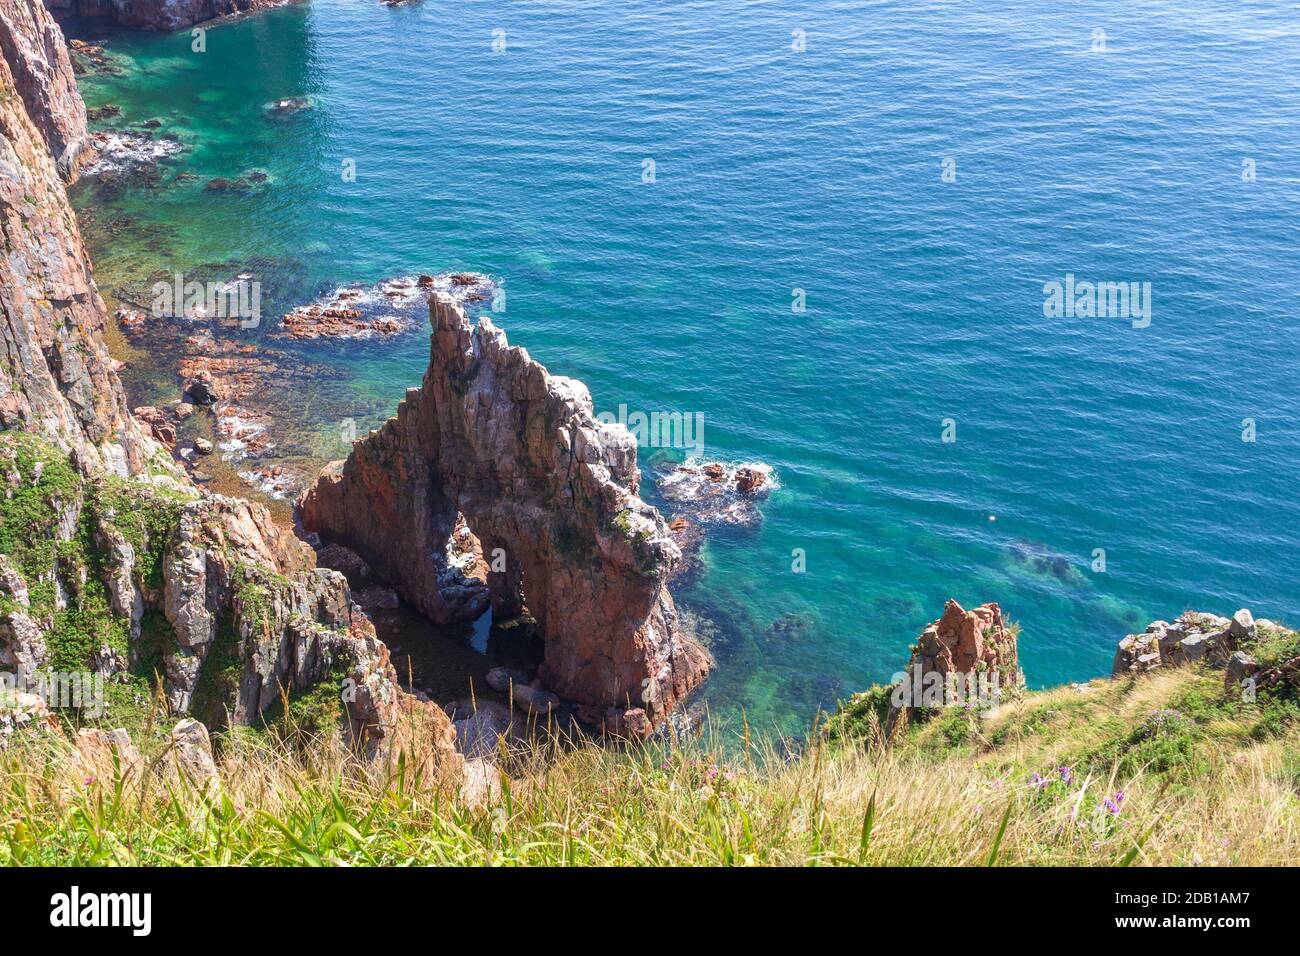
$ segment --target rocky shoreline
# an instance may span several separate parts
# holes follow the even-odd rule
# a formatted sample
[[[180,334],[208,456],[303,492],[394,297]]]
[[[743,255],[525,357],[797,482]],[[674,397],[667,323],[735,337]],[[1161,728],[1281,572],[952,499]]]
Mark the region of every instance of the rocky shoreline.
[[[504,484],[488,495],[480,485],[503,462],[484,458],[480,475],[442,464],[468,494],[463,503],[494,544],[505,543],[541,586],[523,593],[519,570],[498,572],[463,515],[452,512],[446,544],[440,546],[436,597],[447,617],[469,620],[493,604],[500,631],[520,640],[537,635],[547,648],[540,677],[513,672],[504,684],[493,670],[487,686],[525,704],[531,716],[555,716],[563,692],[585,722],[609,732],[645,737],[708,672],[708,656],[675,628],[676,614],[665,585],[678,555],[662,519],[636,497],[635,447],[595,423],[581,384],[547,374],[483,320],[503,376],[515,376],[521,389],[550,388],[549,405],[587,423],[567,436],[588,490],[601,504],[590,526],[579,522],[545,528],[568,510],[558,500],[559,486],[517,499],[521,489]],[[197,308],[167,315],[127,299],[115,314],[117,329],[130,341],[173,357],[178,384],[175,396],[117,414],[140,451],[115,459],[116,472],[129,477],[146,467],[163,470],[175,494],[216,508],[212,518],[195,518],[194,537],[176,537],[187,556],[160,555],[166,586],[146,585],[126,553],[105,562],[97,549],[85,559],[103,567],[106,586],[137,589],[134,606],[124,597],[113,606],[135,620],[162,613],[180,642],[166,669],[169,704],[180,714],[190,710],[224,619],[230,616],[250,678],[223,691],[232,720],[248,723],[267,707],[271,687],[305,688],[324,679],[341,651],[312,637],[303,651],[315,664],[298,663],[257,643],[256,614],[239,602],[237,582],[268,561],[273,575],[296,575],[316,562],[277,527],[264,509],[205,491],[211,466],[223,461],[270,495],[288,496],[311,476],[274,463],[277,421],[265,404],[268,388],[292,378],[316,388],[327,372],[268,342],[241,337],[226,320]],[[292,309],[267,337],[295,343],[381,338],[417,328],[434,302],[451,308],[463,324],[460,306],[489,304],[499,288],[484,275],[453,272],[400,277],[370,287],[345,285],[314,303]],[[157,187],[162,166],[182,154],[186,146],[153,124],[87,133],[82,108],[78,173],[109,188]],[[315,578],[341,598],[308,591],[311,607],[338,609],[311,634],[369,627],[341,578]],[[288,592],[269,621],[260,599],[262,636],[293,626],[307,608]],[[362,634],[355,657],[388,680],[387,650]],[[117,66],[101,45],[79,44],[75,52],[82,69],[112,71]],[[578,572],[577,556],[560,554],[585,537],[588,554],[606,562],[602,573]],[[393,606],[392,591],[379,579],[356,595],[378,611]],[[503,416],[526,415],[514,387],[497,391]],[[183,580],[193,593],[213,593],[235,604],[200,607],[179,591]],[[122,394],[113,376],[122,368],[99,346],[109,394]],[[39,638],[24,643],[24,659],[34,665],[45,659]],[[213,541],[240,542],[248,558],[210,550]],[[109,327],[102,302],[86,326],[96,335]],[[93,114],[98,121],[116,121],[121,111],[106,105]],[[237,190],[240,180],[208,182],[208,191]],[[67,435],[39,454],[55,461]],[[131,636],[112,660],[134,657]],[[378,735],[373,712],[356,726]],[[48,189],[53,201],[66,203],[61,184]],[[513,450],[520,460],[539,449],[526,445]],[[270,673],[260,669],[268,655],[280,661]],[[95,472],[83,479],[97,489]],[[59,66],[71,78],[71,60]]]
[[[294,306],[263,331],[261,315],[247,323],[209,313],[212,307],[174,303],[160,314],[149,280],[175,281],[172,275],[146,276],[111,290],[121,306],[114,311],[115,324],[127,341],[175,372],[178,393],[139,405],[158,437],[198,482],[208,483],[216,476],[229,488],[225,475],[272,501],[288,501],[314,479],[317,470],[340,450],[332,440],[323,451],[300,440],[306,422],[282,413],[302,409],[327,386],[346,384],[338,368],[327,362],[316,362],[287,346],[387,340],[422,326],[430,295],[440,294],[470,306],[491,304],[500,287],[489,277],[473,272],[452,271],[438,274],[401,275],[370,285],[354,283],[333,288],[313,301]],[[188,153],[190,147],[153,120],[120,126],[121,110],[111,105],[92,111],[93,117],[114,124],[86,135],[79,175],[105,200],[127,189],[155,189],[192,182],[198,177],[182,168],[170,175],[165,171]],[[268,262],[206,265],[186,272],[186,279],[216,288],[260,287]],[[209,179],[202,189],[217,194],[275,187],[266,173],[254,169],[237,176]],[[73,63],[83,72],[113,72],[116,63],[104,47],[73,41]],[[132,223],[93,223],[108,243]],[[289,115],[303,105],[268,108],[268,116]],[[177,406],[199,409],[197,418],[173,415]],[[357,418],[356,411],[341,410],[337,420],[344,426]],[[204,443],[215,445],[216,457],[209,457]],[[338,441],[351,441],[341,426]]]
[[[176,395],[128,411],[125,391],[102,339],[110,324],[63,187],[79,175],[115,187],[157,184],[165,164],[187,148],[148,120],[138,129],[90,131],[62,43],[48,61],[22,55],[58,33],[41,8],[26,22],[17,7],[0,29],[27,31],[4,65],[0,118],[24,175],[1,186],[7,218],[3,341],[14,361],[0,381],[0,469],[8,480],[7,507],[41,507],[33,529],[60,547],[54,563],[35,537],[0,562],[0,664],[33,670],[60,659],[64,630],[93,616],[99,639],[83,663],[110,679],[127,676],[145,658],[156,664],[172,716],[201,712],[209,725],[252,724],[285,694],[351,681],[339,728],[349,747],[367,761],[391,757],[398,742],[430,754],[452,777],[466,777],[465,758],[485,758],[498,738],[518,733],[515,716],[642,739],[671,726],[714,665],[669,591],[711,527],[758,528],[763,502],[781,483],[763,463],[693,460],[656,467],[655,490],[671,508],[667,519],[639,497],[636,446],[625,429],[600,424],[583,383],[551,373],[484,316],[473,324],[464,308],[490,303],[500,286],[478,273],[420,274],[340,287],[288,311],[261,341],[242,337],[215,315],[153,316],[137,301],[114,313],[124,337],[175,358]],[[422,330],[426,314],[432,322],[429,371],[391,418],[318,475],[311,455],[282,456],[286,426],[268,401],[275,388],[315,391],[335,373],[305,356],[333,341],[378,343]],[[407,694],[369,615],[395,610],[403,600],[434,621],[471,626],[491,612],[495,639],[543,649],[537,665],[491,667],[484,681],[496,698],[456,702],[448,713],[422,694]],[[1283,630],[1242,610],[1230,619],[1190,612],[1120,642],[1115,677],[1202,661],[1224,669],[1226,686],[1295,684],[1300,662],[1260,660],[1251,652],[1260,634]],[[1022,688],[1015,635],[995,603],[966,610],[953,600],[921,635],[910,663],[924,676],[986,671]],[[163,25],[276,4],[197,1],[178,9],[70,0],[63,9]],[[296,496],[310,548],[260,505],[207,490],[219,461],[261,493],[286,503]],[[186,717],[175,729],[176,749],[202,770],[207,728]],[[222,194],[276,186],[254,170],[207,180],[204,190]],[[99,731],[77,736],[79,751],[128,753],[130,741]],[[103,47],[73,44],[86,69],[115,69]],[[287,118],[312,106],[304,97],[268,103],[268,117]],[[46,722],[37,705],[23,702],[7,726]],[[1026,552],[1027,559],[1061,577],[1058,560]],[[88,118],[103,122],[119,115],[106,105]]]
[[[179,393],[161,407],[140,406],[154,433],[193,474],[201,475],[208,451],[196,444],[177,445],[179,426],[197,410],[201,419],[210,419],[210,437],[221,461],[229,462],[246,485],[274,499],[287,500],[305,488],[326,458],[285,461],[279,455],[275,433],[283,430],[271,402],[281,390],[309,393],[316,384],[339,376],[325,364],[312,362],[273,344],[276,340],[299,342],[367,340],[415,330],[427,314],[429,297],[449,289],[462,302],[487,302],[496,284],[483,275],[460,272],[435,276],[401,277],[371,286],[348,286],[332,291],[313,304],[294,309],[261,340],[239,335],[230,322],[193,311],[180,318],[152,315],[143,308],[120,308],[114,314],[115,323],[129,341],[154,352],[165,346],[175,362]],[[249,280],[253,277],[243,273],[231,281]]]
[[[137,407],[136,415],[151,426],[153,435],[169,449],[197,482],[207,482],[214,462],[225,462],[245,484],[275,499],[285,500],[301,489],[314,474],[309,460],[281,458],[276,436],[280,430],[268,402],[285,389],[304,390],[338,375],[329,368],[268,346],[232,336],[220,322],[199,317],[179,322],[169,317],[155,318],[138,309],[120,309],[115,313],[116,323],[128,340],[150,348],[172,347],[177,385],[174,397],[158,405]]]
[[[950,598],[941,617],[925,627],[915,641],[906,668],[894,676],[892,683],[857,693],[842,702],[823,727],[823,734],[831,740],[853,740],[875,750],[903,743],[909,731],[957,712],[993,719],[1004,705],[1021,706],[1029,693],[1019,657],[1020,627],[1006,621],[999,605],[990,602],[968,610]],[[1270,701],[1293,700],[1300,689],[1300,633],[1275,622],[1256,618],[1244,607],[1230,617],[1188,610],[1173,621],[1154,621],[1141,633],[1128,635],[1118,643],[1110,677],[1037,692],[1049,697],[1065,689],[1076,695],[1095,694],[1107,684],[1129,683],[1130,690],[1139,691],[1141,681],[1164,672],[1197,669],[1198,675],[1221,675],[1221,691],[1210,691],[1213,705],[1230,713],[1236,707],[1255,708],[1263,715]],[[1159,733],[1159,727],[1137,727],[1128,742],[1135,749]],[[1177,710],[1153,711],[1147,720],[1184,719]],[[1041,787],[1045,778],[1036,773],[1030,783]]]

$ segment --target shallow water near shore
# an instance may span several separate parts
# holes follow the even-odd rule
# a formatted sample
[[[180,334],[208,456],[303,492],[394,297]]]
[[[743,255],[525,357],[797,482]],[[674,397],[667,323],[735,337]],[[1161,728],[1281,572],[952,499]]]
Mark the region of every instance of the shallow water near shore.
[[[966,604],[997,600],[1022,625],[1021,660],[1033,687],[1107,674],[1116,640],[1188,607],[1300,621],[1299,344],[1295,282],[1300,272],[1300,24],[1272,3],[1088,2],[1067,15],[1020,4],[688,3],[679,5],[465,2],[450,22],[436,3],[391,9],[365,0],[316,0],[207,30],[205,53],[191,53],[191,35],[110,34],[106,43],[121,72],[80,78],[87,105],[122,110],[97,126],[127,129],[154,118],[187,149],[159,165],[159,183],[112,190],[87,179],[74,192],[102,290],[123,303],[171,273],[260,276],[266,322],[230,335],[269,346],[281,313],[341,284],[463,269],[490,274],[508,293],[498,324],[555,372],[583,379],[601,411],[702,413],[707,457],[768,462],[781,478],[758,529],[713,528],[680,606],[705,622],[719,666],[701,696],[714,713],[796,733],[837,699],[900,670],[912,639],[951,595]],[[381,341],[272,344],[298,374],[271,397],[286,457],[312,462],[342,455],[347,420],[364,434],[422,377],[429,349],[423,329]],[[1152,321],[1043,316],[1044,285],[1066,277],[1152,284]],[[135,404],[175,398],[174,341],[134,340],[126,380]],[[209,179],[267,174],[248,191],[208,190]],[[309,108],[276,116],[270,103],[306,96]],[[1093,28],[1105,29],[1106,52],[1091,51]],[[1258,440],[1242,441],[1243,419],[1254,420]],[[1244,158],[1256,161],[1257,180],[1243,181]]]

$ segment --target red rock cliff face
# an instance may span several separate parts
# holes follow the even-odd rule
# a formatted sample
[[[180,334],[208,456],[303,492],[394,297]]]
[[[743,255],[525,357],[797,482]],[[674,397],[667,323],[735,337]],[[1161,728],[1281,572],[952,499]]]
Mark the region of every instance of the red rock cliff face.
[[[74,450],[84,467],[99,467],[123,475],[141,470],[155,449],[131,416],[102,337],[107,312],[92,279],[90,265],[51,150],[62,148],[64,157],[78,153],[78,128],[84,133],[84,109],[76,90],[60,34],[44,10],[19,0],[0,0],[0,154],[0,238],[4,253],[0,261],[0,426],[38,431],[61,447]]]
[[[482,610],[482,604],[465,600],[468,581],[448,563],[448,541],[460,513],[481,541],[495,619],[530,612],[546,642],[541,678],[553,690],[583,705],[584,716],[612,732],[645,735],[708,674],[709,660],[703,649],[678,632],[676,611],[665,581],[680,555],[660,515],[637,496],[636,447],[625,427],[601,425],[593,416],[591,396],[581,382],[549,373],[484,317],[475,329],[456,305],[435,299],[432,309],[431,361],[421,389],[410,389],[395,418],[357,444],[346,462],[332,464],[299,503],[303,527],[353,548],[435,621],[458,620]]]
[[[88,18],[105,17],[125,27],[154,31],[168,31],[181,29],[215,18],[283,6],[299,0],[45,0],[46,6],[59,17],[70,16]]]
[[[69,181],[74,177],[83,157],[88,139],[85,108],[78,91],[62,33],[44,6],[37,0],[0,0],[0,50],[29,116],[44,140],[62,177]]]

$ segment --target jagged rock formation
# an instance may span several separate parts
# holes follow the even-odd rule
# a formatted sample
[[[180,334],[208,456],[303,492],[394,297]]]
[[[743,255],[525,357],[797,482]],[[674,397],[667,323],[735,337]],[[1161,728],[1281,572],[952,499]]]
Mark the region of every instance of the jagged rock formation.
[[[1250,611],[1242,608],[1231,619],[1203,612],[1187,611],[1172,622],[1156,621],[1147,626],[1145,633],[1128,635],[1118,645],[1112,668],[1112,677],[1144,672],[1163,666],[1175,666],[1207,659],[1221,667],[1239,646],[1255,639],[1257,628]]]
[[[85,107],[78,92],[72,66],[62,33],[44,6],[35,0],[0,0],[0,50],[28,115],[54,158],[60,175],[69,182],[73,179],[84,157],[88,138]]]
[[[923,674],[934,670],[945,675],[952,672],[967,673],[983,672],[997,673],[1005,685],[1013,686],[1021,682],[1016,637],[1003,621],[1000,607],[995,603],[985,603],[967,612],[956,600],[948,599],[942,617],[926,627],[920,637],[911,662],[921,666]]]
[[[1011,694],[1021,694],[1026,683],[1018,661],[1018,625],[1005,623],[997,603],[986,603],[968,611],[953,599],[947,600],[942,617],[926,626],[913,647],[906,671],[894,675],[893,684],[877,686],[852,696],[831,714],[822,730],[828,738],[862,740],[870,746],[887,746],[908,727],[946,707],[961,707],[971,711],[991,712]]]
[[[59,153],[68,176],[75,171],[85,116],[58,28],[42,8],[20,0],[0,0],[0,377],[0,665],[13,680],[47,667],[64,672],[95,671],[109,681],[161,673],[168,702],[176,713],[199,712],[208,723],[252,722],[279,698],[327,681],[339,683],[342,728],[357,749],[372,757],[385,756],[400,742],[414,759],[428,756],[454,773],[461,767],[450,719],[439,708],[406,698],[371,624],[353,604],[343,575],[315,567],[311,550],[275,526],[261,505],[199,493],[130,412],[102,333],[107,317],[52,151]],[[5,711],[4,728],[40,721],[18,692]],[[400,729],[413,727],[419,736],[401,738]],[[161,4],[169,12],[192,7]]]
[[[168,31],[181,29],[215,18],[263,10],[287,4],[298,0],[44,0],[46,6],[58,17],[107,18],[121,26],[152,31]]]
[[[611,732],[644,736],[705,677],[710,664],[704,650],[678,632],[676,610],[665,583],[680,554],[659,514],[637,496],[636,444],[623,426],[600,424],[593,414],[591,397],[580,381],[552,375],[484,316],[474,328],[458,306],[438,298],[431,303],[431,360],[421,388],[409,390],[394,418],[355,446],[349,459],[331,465],[299,502],[303,527],[358,551],[374,570],[435,621],[463,620],[479,615],[489,594],[496,621],[531,613],[546,644],[540,676],[549,689],[581,704],[583,717]],[[448,542],[461,514],[479,540],[489,568],[486,584],[465,575],[447,559]]]
[[[208,657],[222,655],[208,685],[205,716],[211,724],[222,719],[211,707],[229,707],[234,722],[249,723],[277,701],[282,688],[292,693],[337,677],[337,671],[370,656],[377,648],[370,623],[352,607],[346,586],[333,571],[311,568],[310,550],[274,526],[263,508],[241,500],[212,496],[185,505],[163,551],[161,607],[177,638],[163,650],[165,685],[173,712],[190,713]],[[133,569],[116,564],[113,572],[123,580]],[[137,587],[131,600],[143,602],[142,591]]]
[[[1226,693],[1252,698],[1256,693],[1278,688],[1293,693],[1300,689],[1300,634],[1268,619],[1255,619],[1251,611],[1243,607],[1229,618],[1205,612],[1187,611],[1172,622],[1153,621],[1142,634],[1127,635],[1118,645],[1112,669],[1113,678],[1136,676],[1158,669],[1202,662],[1210,667],[1223,669]]]
[[[891,719],[902,710],[971,702],[994,704],[1005,690],[1024,685],[1019,663],[1016,631],[1004,624],[999,606],[995,603],[987,603],[967,611],[954,599],[946,601],[943,615],[924,629],[915,646],[903,681],[897,686],[907,694],[896,694],[891,703]]]

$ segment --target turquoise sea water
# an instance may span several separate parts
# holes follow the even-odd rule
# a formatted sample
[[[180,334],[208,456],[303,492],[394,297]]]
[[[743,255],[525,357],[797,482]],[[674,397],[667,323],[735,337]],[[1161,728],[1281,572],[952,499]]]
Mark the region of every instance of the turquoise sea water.
[[[968,604],[995,599],[1023,625],[1021,656],[1033,686],[1106,674],[1117,639],[1189,607],[1300,620],[1300,389],[1300,138],[1300,20],[1272,2],[721,2],[432,2],[392,10],[366,0],[317,0],[207,31],[205,53],[191,53],[191,36],[112,35],[124,73],[82,81],[89,105],[121,105],[120,126],[157,117],[192,148],[175,166],[199,180],[98,198],[87,184],[76,200],[130,224],[93,249],[101,284],[209,263],[257,262],[272,311],[342,282],[459,268],[488,272],[508,290],[500,325],[555,371],[584,379],[601,409],[702,412],[708,456],[767,461],[781,476],[760,530],[718,529],[707,541],[703,571],[678,601],[712,620],[718,668],[704,695],[713,710],[795,730],[833,700],[898,670],[913,637],[951,595]],[[423,332],[383,344],[303,349],[304,356],[345,370],[356,405],[318,414],[374,421],[420,380],[428,355]],[[1070,273],[1084,280],[1150,282],[1154,309],[1147,328],[1116,318],[1045,318],[1043,285]],[[243,196],[204,192],[205,179],[266,170],[271,184]],[[266,102],[309,95],[314,107],[289,119],[268,118]],[[793,549],[806,553],[806,572],[791,571]],[[792,311],[793,289],[805,290],[806,312]],[[1254,419],[1257,441],[1242,441],[1243,419]],[[1105,549],[1106,572],[1092,570],[1094,549]],[[943,442],[944,419],[955,421],[956,442]]]

